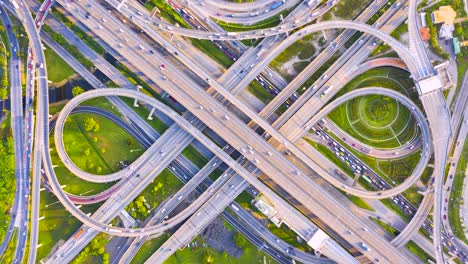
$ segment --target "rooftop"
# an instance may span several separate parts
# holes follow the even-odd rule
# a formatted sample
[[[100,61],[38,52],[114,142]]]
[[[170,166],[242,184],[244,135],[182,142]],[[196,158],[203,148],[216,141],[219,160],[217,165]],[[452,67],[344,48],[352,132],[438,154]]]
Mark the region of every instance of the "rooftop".
[[[456,12],[453,10],[451,6],[443,6],[439,7],[439,10],[434,11],[432,14],[432,18],[434,23],[438,24],[439,23],[449,24],[453,24],[456,16]]]
[[[420,30],[420,34],[423,41],[428,41],[430,38],[430,32],[429,28],[425,27],[421,27]]]
[[[424,94],[431,92],[438,89],[442,88],[442,82],[439,76],[440,75],[435,75],[419,81],[417,84],[418,87],[421,95]]]

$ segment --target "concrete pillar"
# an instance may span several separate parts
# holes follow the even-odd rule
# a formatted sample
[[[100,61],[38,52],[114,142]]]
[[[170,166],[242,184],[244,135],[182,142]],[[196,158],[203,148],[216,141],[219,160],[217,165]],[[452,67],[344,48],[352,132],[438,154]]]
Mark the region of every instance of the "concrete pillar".
[[[153,116],[155,109],[154,107],[153,107],[150,112],[147,118],[149,120],[153,120]]]
[[[135,97],[134,103],[134,107],[139,107],[137,99]],[[142,87],[143,86],[138,85],[136,87],[138,93]]]
[[[360,177],[360,174],[356,173],[355,172],[355,176],[352,184],[353,187],[356,186],[357,183]]]
[[[173,32],[171,35],[170,42],[172,42],[174,36]]]
[[[117,9],[118,10],[120,10],[121,6],[127,1],[125,0],[123,0],[118,4]]]

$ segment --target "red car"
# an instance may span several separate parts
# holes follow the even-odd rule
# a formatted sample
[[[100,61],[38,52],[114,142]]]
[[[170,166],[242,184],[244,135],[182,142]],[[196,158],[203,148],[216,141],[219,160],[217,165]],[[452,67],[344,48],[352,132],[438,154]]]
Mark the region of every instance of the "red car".
[[[163,71],[164,69],[165,71],[166,66],[163,64],[161,64],[159,68]]]

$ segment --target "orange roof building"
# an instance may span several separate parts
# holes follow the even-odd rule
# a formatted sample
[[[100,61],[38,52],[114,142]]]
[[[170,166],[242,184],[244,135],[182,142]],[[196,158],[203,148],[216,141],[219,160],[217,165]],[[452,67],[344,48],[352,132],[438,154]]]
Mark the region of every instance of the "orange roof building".
[[[430,32],[429,28],[425,27],[422,27],[419,29],[421,37],[423,41],[428,41],[430,38]]]
[[[438,8],[440,9],[435,11],[430,15],[432,15],[432,19],[434,24],[442,23],[447,24],[453,24],[456,16],[456,12],[453,10],[451,6],[442,6]]]

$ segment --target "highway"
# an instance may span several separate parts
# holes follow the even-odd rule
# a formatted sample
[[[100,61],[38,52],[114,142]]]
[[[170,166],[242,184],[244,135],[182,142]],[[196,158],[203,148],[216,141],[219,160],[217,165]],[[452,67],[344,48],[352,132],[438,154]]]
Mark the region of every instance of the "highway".
[[[12,1],[15,6],[15,11],[17,15],[22,22],[31,44],[31,54],[34,54],[34,61],[37,67],[36,75],[38,93],[37,100],[37,113],[48,112],[48,94],[47,71],[45,63],[45,59],[40,38],[33,19],[29,12],[28,7],[23,1],[19,1],[19,5],[14,1]],[[33,159],[32,178],[32,192],[31,194],[33,203],[31,209],[32,213],[31,234],[30,241],[37,241],[38,231],[38,215],[37,217],[39,203],[33,201],[39,201],[40,179],[41,172],[42,146],[41,148],[42,143],[36,143],[32,152]],[[36,142],[42,142],[47,136],[48,115],[37,114],[35,123],[37,127],[34,140]],[[27,258],[35,260],[36,244],[33,244],[30,248],[29,257]]]
[[[178,99],[178,101],[179,101],[179,100]]]
[[[5,238],[0,253],[2,254],[9,242],[14,228],[18,228],[18,238],[16,242],[16,249],[14,257],[14,261],[18,262],[22,260],[26,244],[28,229],[27,221],[28,223],[29,185],[29,176],[24,163],[26,153],[24,147],[24,129],[22,88],[21,81],[21,75],[23,67],[21,60],[18,56],[20,47],[16,36],[12,31],[12,23],[8,15],[2,7],[0,7],[1,14],[0,16],[4,25],[11,25],[5,27],[10,45],[9,78],[10,87],[11,119],[11,125],[13,133],[15,166],[15,175],[16,183],[15,198],[8,229],[7,228]]]
[[[279,45],[282,47],[278,52],[278,46],[272,51],[268,55],[269,58],[273,57],[272,53],[277,55],[286,47],[288,43],[285,44],[289,38],[293,38],[295,40],[299,39],[300,33],[302,31],[307,32],[309,35],[311,32],[307,30],[311,27],[321,28],[321,24],[326,24],[324,28],[329,28],[328,22],[321,23],[315,24],[314,25],[306,27],[292,35],[287,39]],[[395,40],[384,33],[380,33],[379,36],[381,35],[385,36],[384,39],[392,39],[387,41],[392,47],[392,43],[398,43],[396,47],[394,47],[397,52],[404,54],[408,54],[407,49],[403,47]],[[185,61],[183,56],[179,56],[178,58],[187,65],[192,64],[191,68],[199,75],[207,75],[204,72],[190,62],[186,60]],[[354,22],[349,22],[345,21],[343,27],[348,23],[356,24],[359,30],[362,27],[369,29],[370,32],[373,32],[375,29],[367,25]],[[381,196],[377,197],[376,193],[374,196],[376,198],[390,197],[383,194]],[[212,84],[214,87],[218,84],[214,82]],[[406,57],[407,60],[411,57]],[[341,25],[341,22],[337,23]],[[223,94],[226,98],[226,94]],[[403,58],[405,56],[400,56]],[[314,167],[317,168],[317,166]],[[329,22],[332,23],[334,22]],[[300,37],[301,38],[304,36]],[[407,63],[410,64],[412,63]],[[240,106],[235,106],[238,107]]]
[[[72,58],[61,49],[57,47],[57,45],[53,43],[50,39],[46,34],[42,33],[42,35],[47,44],[53,48],[56,52],[66,59],[66,61],[74,67],[76,71],[82,74],[87,71],[83,67],[79,68],[76,61],[74,62]],[[111,189],[107,189],[104,193],[89,197],[79,197],[75,196],[71,197],[73,202],[84,203],[90,203],[97,202],[101,200],[106,198],[106,196],[111,194],[115,190]],[[184,171],[179,167],[181,165],[177,166],[177,162],[169,167],[174,168],[179,168],[174,171],[177,172]],[[84,75],[87,76],[87,80],[93,82],[93,78],[86,74]],[[102,85],[94,84],[95,88]],[[111,75],[111,77],[115,77],[115,75]],[[183,179],[182,176],[179,178]]]
[[[390,262],[402,263],[405,257],[371,232],[366,233],[365,239],[359,232],[359,226],[364,225],[345,209],[341,207],[318,186],[313,183],[270,145],[248,128],[235,116],[228,112],[217,101],[205,94],[198,84],[187,78],[185,74],[181,73],[163,58],[156,54],[141,56],[143,48],[139,51],[138,47],[133,49],[125,49],[122,55],[139,68],[197,117],[239,151],[250,145],[255,153],[244,155],[248,160],[276,182],[282,186],[297,199],[315,212],[319,210],[318,216],[328,223],[331,228],[343,233],[348,229],[353,230],[357,237],[349,238],[351,242],[364,241],[374,250],[364,252],[365,255],[378,257]],[[435,167],[436,175],[443,175],[444,161],[448,150],[443,148],[443,144],[448,138],[446,125],[434,128],[437,122],[443,123],[448,114],[440,92],[436,91],[421,96],[428,116],[433,136],[436,161]],[[203,79],[207,78],[208,84],[234,106],[256,123],[296,156],[315,170],[315,164],[300,150],[252,111],[246,107],[236,98],[215,81],[209,79],[207,74],[182,57],[182,62]],[[210,150],[215,153],[258,189],[265,192],[269,190],[237,163],[231,160],[221,151],[212,145]],[[408,50],[393,43],[394,47],[406,63],[413,74],[425,75],[424,70],[408,56]],[[372,28],[358,23],[341,21],[318,23],[317,28],[345,27],[356,28],[366,31],[371,32]],[[440,215],[438,206],[441,202],[440,195],[436,187],[436,194],[435,221],[435,235],[434,243],[438,246],[437,236],[440,232],[438,222]],[[48,125],[39,119],[46,117],[47,110],[38,112],[38,129]],[[44,137],[42,147],[46,162],[45,167],[52,165],[48,163],[47,140]],[[116,37],[102,32],[96,33],[107,42],[115,41]],[[167,66],[163,78],[157,69],[157,65],[162,62]],[[233,194],[243,189],[243,182],[239,182],[236,188],[229,192]],[[104,228],[104,232],[124,234],[131,231],[111,231]],[[346,216],[346,223],[335,216],[336,212]],[[44,99],[37,105],[39,110],[48,104]],[[53,176],[53,170],[49,167],[46,171],[49,179]],[[438,176],[436,180],[438,186],[443,177]],[[200,134],[197,140],[204,139],[203,143],[209,145]],[[302,186],[310,185],[310,190],[304,190]],[[194,134],[201,133],[197,131],[187,131]],[[146,65],[152,65],[151,72]],[[185,129],[192,129],[187,123]],[[135,91],[125,91],[128,95]],[[335,208],[332,213],[327,210]],[[179,125],[187,121],[181,120]],[[371,34],[381,34],[377,31]],[[442,145],[437,149],[437,143]],[[38,90],[43,91],[43,86]],[[176,121],[177,117],[171,116]],[[132,43],[136,42],[132,37]],[[179,87],[185,87],[184,91]],[[228,121],[228,126],[224,125]]]
[[[184,6],[186,8],[192,8],[196,7],[201,13],[207,17],[210,17],[214,20],[218,20],[237,24],[250,25],[261,22],[264,20],[276,15],[285,10],[293,7],[299,4],[304,4],[309,1],[303,1],[297,0],[291,0],[287,1],[283,4],[281,0],[277,0],[270,3],[263,4],[255,2],[236,3],[226,2],[208,1],[197,3],[191,3]],[[315,3],[319,1],[311,1]],[[176,7],[172,2],[172,6]],[[281,3],[278,7],[278,3]]]
[[[167,71],[167,70],[166,69],[166,71]],[[225,94],[225,96],[226,96],[226,95]],[[178,101],[179,101],[179,100],[178,99]]]
[[[108,228],[99,223],[96,224],[94,220],[90,219],[70,202],[66,196],[60,189],[60,186],[56,179],[51,179],[49,176],[49,182],[54,191],[59,198],[75,216],[76,213],[78,217],[83,217],[87,220],[79,219],[83,222],[97,230],[101,229],[105,232],[109,232],[121,236],[121,235],[134,236],[148,235],[169,228],[177,223],[175,219],[181,218],[183,221],[185,211],[172,218],[168,219],[163,225],[159,224],[154,226],[143,229],[124,230],[116,227]],[[110,95],[122,95],[135,97],[135,96],[146,103],[151,103],[155,108],[158,104],[158,109],[176,121],[180,127],[186,128],[188,121],[181,119],[177,114],[166,112],[171,110],[167,109],[167,106],[161,106],[161,103],[152,98],[144,97],[136,91],[123,89],[105,89],[98,91],[91,91],[74,98],[61,112],[57,120],[57,125],[55,137],[56,139],[61,137],[61,131],[60,127],[63,126],[63,122],[69,113],[80,101],[89,99],[94,97]],[[223,151],[217,149],[216,145],[206,138],[197,130],[192,127],[190,131],[192,133],[199,133],[198,137],[192,134],[198,140],[203,143],[212,151],[217,150],[217,156],[221,154],[227,159],[222,161],[229,160],[231,164],[227,164],[230,166],[233,164],[238,164],[230,159]],[[258,190],[265,193],[269,192],[268,196],[274,198],[276,195],[269,189],[264,187]],[[187,209],[191,209],[196,203],[192,203]],[[201,197],[202,197],[208,193],[206,191]],[[216,186],[212,186],[213,189],[217,189]],[[59,255],[63,257],[64,253]],[[202,140],[199,138],[205,138]]]

